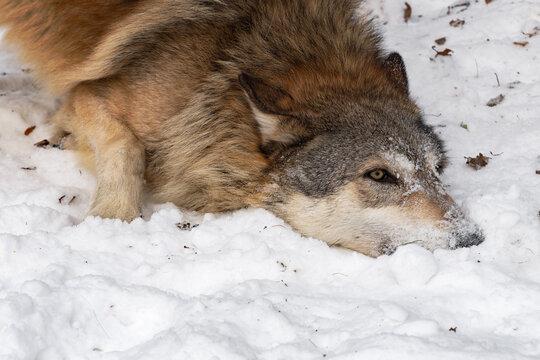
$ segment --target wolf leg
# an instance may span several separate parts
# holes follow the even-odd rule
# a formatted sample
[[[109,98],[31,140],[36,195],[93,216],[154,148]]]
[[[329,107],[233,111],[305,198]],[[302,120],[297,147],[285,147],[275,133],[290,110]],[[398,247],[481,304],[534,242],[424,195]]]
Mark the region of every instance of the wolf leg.
[[[145,165],[145,154],[143,146],[127,126],[108,111],[102,98],[94,94],[90,85],[79,85],[71,91],[64,105],[54,117],[54,121],[58,127],[71,134],[73,146],[83,158],[83,162],[93,167],[97,176],[97,188],[95,198],[89,214],[106,218],[117,218],[130,221],[139,216],[142,199],[143,177]]]

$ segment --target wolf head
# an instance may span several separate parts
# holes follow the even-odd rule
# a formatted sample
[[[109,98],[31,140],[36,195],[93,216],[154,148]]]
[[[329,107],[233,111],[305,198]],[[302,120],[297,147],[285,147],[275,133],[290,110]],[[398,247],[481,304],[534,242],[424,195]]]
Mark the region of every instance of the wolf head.
[[[428,249],[462,247],[480,244],[484,238],[478,227],[469,221],[445,190],[439,177],[446,164],[442,143],[432,129],[424,124],[419,109],[408,96],[408,83],[404,65],[400,55],[394,52],[382,62],[380,67],[371,67],[370,72],[358,84],[317,73],[315,81],[301,70],[290,74],[287,79],[261,80],[242,73],[239,78],[260,128],[263,140],[262,149],[270,157],[272,164],[266,185],[259,192],[254,203],[276,213],[302,234],[320,239],[333,246],[341,246],[372,256],[393,252],[401,244],[416,243]]]

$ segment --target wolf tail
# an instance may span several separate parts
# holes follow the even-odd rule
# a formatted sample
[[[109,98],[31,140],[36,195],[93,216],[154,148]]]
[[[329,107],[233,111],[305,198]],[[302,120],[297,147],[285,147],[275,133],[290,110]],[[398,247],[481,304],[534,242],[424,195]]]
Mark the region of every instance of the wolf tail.
[[[86,69],[83,63],[92,53],[94,49],[106,35],[114,21],[128,16],[133,7],[134,1],[116,0],[93,0],[89,1],[53,0],[0,0],[0,26],[7,26],[8,30],[4,39],[6,42],[16,45],[21,56],[21,60],[34,66],[38,77],[54,92],[63,92],[72,86],[77,82],[91,78],[101,77],[109,71],[108,66],[102,66],[98,69]]]
[[[218,18],[217,7],[223,6],[222,0],[86,0],[82,1],[64,0],[0,0],[0,25],[9,27],[4,40],[17,47],[21,60],[34,66],[37,77],[42,80],[48,89],[56,94],[65,92],[80,82],[105,77],[118,71],[133,54],[140,52],[142,47],[148,44],[156,33],[171,24],[194,21],[212,21]]]

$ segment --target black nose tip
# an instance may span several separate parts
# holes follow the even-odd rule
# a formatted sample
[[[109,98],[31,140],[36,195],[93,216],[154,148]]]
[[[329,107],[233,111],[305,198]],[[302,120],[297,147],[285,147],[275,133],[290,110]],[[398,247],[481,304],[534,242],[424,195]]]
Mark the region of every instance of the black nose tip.
[[[477,229],[473,232],[455,232],[452,234],[455,241],[455,248],[464,247],[468,247],[478,245],[482,243],[486,239],[480,229]]]

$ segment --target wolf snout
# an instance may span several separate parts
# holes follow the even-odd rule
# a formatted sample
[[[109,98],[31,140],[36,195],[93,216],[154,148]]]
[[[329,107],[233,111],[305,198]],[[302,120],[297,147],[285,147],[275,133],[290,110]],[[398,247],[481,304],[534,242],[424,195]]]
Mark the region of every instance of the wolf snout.
[[[481,244],[485,239],[483,232],[480,229],[476,228],[472,231],[466,231],[460,230],[452,232],[451,248],[469,247]]]

